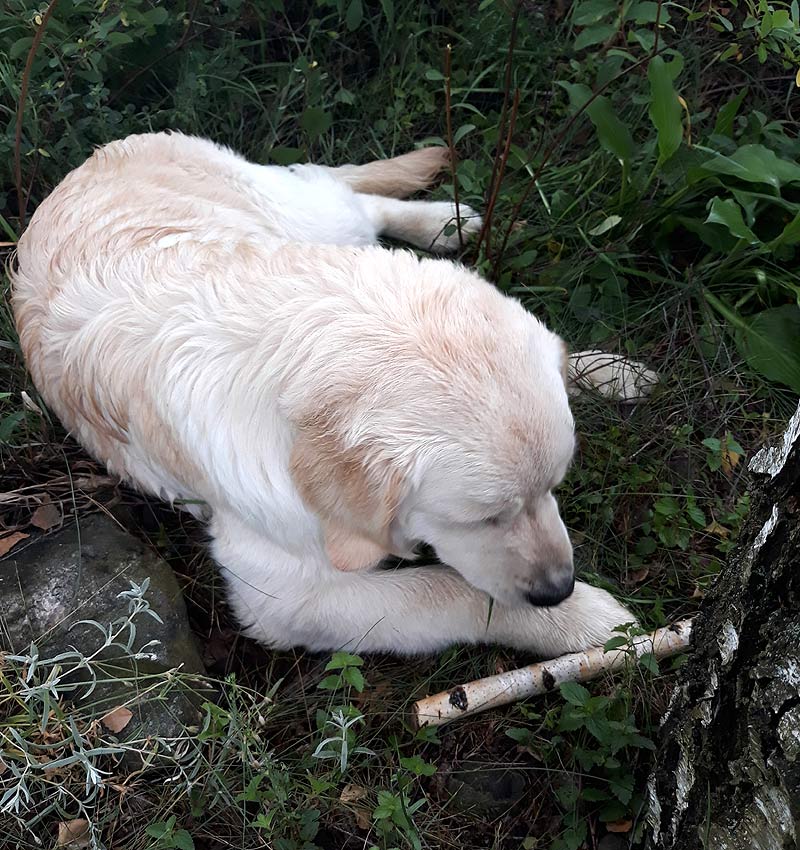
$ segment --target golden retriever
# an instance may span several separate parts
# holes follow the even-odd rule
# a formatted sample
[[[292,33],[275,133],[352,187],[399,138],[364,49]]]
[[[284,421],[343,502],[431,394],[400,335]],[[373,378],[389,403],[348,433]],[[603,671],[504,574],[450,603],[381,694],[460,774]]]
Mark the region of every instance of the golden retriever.
[[[229,150],[199,138],[160,133],[134,136],[106,145],[67,177],[40,206],[19,243],[12,303],[24,354],[39,392],[77,439],[115,474],[164,500],[205,503],[213,553],[228,582],[231,603],[246,633],[270,646],[422,653],[456,642],[500,642],[551,656],[601,643],[633,616],[605,591],[574,581],[572,549],[554,494],[573,458],[574,434],[566,377],[596,363],[614,394],[630,397],[646,392],[650,377],[605,354],[578,355],[570,365],[563,342],[518,303],[460,264],[377,246],[380,234],[439,252],[456,247],[451,203],[399,199],[427,186],[446,163],[446,151],[434,147],[366,165],[277,167],[252,164]],[[431,545],[444,565],[387,570],[379,565],[388,553],[411,559],[420,541]],[[464,235],[480,228],[480,218],[464,207]]]

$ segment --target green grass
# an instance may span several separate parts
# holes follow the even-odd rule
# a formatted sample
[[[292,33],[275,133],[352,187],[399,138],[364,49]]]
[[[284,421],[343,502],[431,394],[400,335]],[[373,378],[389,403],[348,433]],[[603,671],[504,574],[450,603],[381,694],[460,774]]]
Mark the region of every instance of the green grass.
[[[27,198],[25,216],[97,144],[135,132],[173,128],[211,137],[260,162],[353,162],[403,152],[426,140],[445,144],[446,45],[451,45],[450,89],[460,200],[495,212],[490,235],[464,257],[562,334],[574,350],[590,347],[629,353],[659,371],[663,380],[648,403],[630,409],[587,394],[574,400],[581,450],[559,497],[584,573],[625,599],[653,627],[694,612],[717,574],[746,514],[747,458],[791,413],[800,389],[795,244],[800,241],[800,144],[787,127],[798,60],[798,20],[791,4],[742,1],[725,15],[715,5],[593,0],[521,5],[515,33],[513,9],[500,2],[424,4],[389,0],[158,3],[142,0],[105,4],[60,0],[34,56],[18,148],[15,123],[25,62],[45,4],[9,0],[0,17],[0,240],[14,241],[23,226],[18,197]],[[529,848],[594,846],[609,820],[637,835],[650,745],[670,688],[670,674],[639,667],[613,681],[498,711],[433,734],[411,730],[407,712],[413,699],[527,660],[501,648],[457,649],[417,661],[368,657],[333,690],[328,657],[268,652],[237,636],[199,526],[123,489],[79,490],[72,482],[96,468],[50,417],[24,373],[7,301],[0,314],[0,462],[6,529],[27,529],[35,495],[46,493],[72,518],[120,499],[129,506],[130,526],[169,559],[184,586],[192,625],[221,684],[220,698],[149,775],[125,775],[114,738],[93,722],[98,706],[73,706],[64,688],[42,726],[42,694],[23,681],[30,664],[6,659],[0,666],[0,797],[24,784],[31,795],[0,815],[9,846],[54,846],[59,822],[86,818],[95,847],[138,848]],[[465,808],[452,793],[460,770],[476,763],[519,771],[527,788],[520,800],[488,815]],[[512,113],[516,124],[499,188],[491,179]],[[148,679],[153,695],[197,685],[184,677]],[[44,758],[73,759],[53,776],[30,763]],[[87,764],[110,771],[102,785],[87,784]],[[343,773],[341,743],[319,744],[336,735],[347,740],[348,759]],[[23,389],[43,412],[22,405]],[[14,160],[19,155],[23,180],[16,186]],[[435,195],[455,194],[447,179]]]

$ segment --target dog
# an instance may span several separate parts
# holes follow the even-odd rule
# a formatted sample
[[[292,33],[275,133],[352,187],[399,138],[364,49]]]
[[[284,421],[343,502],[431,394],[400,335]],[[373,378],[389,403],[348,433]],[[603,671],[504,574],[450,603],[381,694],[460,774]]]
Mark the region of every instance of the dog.
[[[572,546],[554,494],[571,464],[575,442],[567,384],[608,386],[607,394],[632,399],[646,393],[654,377],[640,366],[596,351],[569,357],[564,343],[518,303],[460,264],[378,245],[380,235],[443,254],[459,246],[452,203],[404,199],[429,185],[449,161],[444,148],[424,148],[392,159],[342,167],[257,165],[210,141],[175,133],[133,135],[102,147],[63,180],[38,209],[18,245],[11,298],[23,353],[39,393],[86,449],[134,487],[208,516],[212,555],[226,578],[231,606],[247,634],[270,647],[424,654],[457,643],[497,642],[551,657],[601,644],[634,616],[607,592],[574,580]],[[421,542],[432,545],[443,565],[385,569],[380,564],[390,554],[411,560]],[[462,204],[461,239],[480,230],[480,216]]]

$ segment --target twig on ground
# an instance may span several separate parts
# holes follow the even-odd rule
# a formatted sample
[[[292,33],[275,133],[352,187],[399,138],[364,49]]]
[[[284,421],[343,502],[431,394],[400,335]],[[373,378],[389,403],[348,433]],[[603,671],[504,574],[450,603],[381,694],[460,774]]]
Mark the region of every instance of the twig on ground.
[[[413,706],[412,721],[417,728],[443,724],[533,696],[549,693],[565,682],[590,680],[605,672],[615,671],[629,663],[632,657],[651,653],[659,660],[674,656],[688,647],[692,629],[692,620],[688,619],[657,630],[648,635],[636,638],[628,645],[607,652],[598,647],[471,682],[417,701]]]

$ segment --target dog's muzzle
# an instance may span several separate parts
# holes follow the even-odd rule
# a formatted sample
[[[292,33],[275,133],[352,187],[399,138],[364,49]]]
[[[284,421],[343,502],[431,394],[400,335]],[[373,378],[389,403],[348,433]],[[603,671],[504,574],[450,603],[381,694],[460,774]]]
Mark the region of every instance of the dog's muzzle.
[[[543,582],[534,589],[530,591],[526,594],[526,598],[529,603],[538,607],[551,607],[557,605],[566,599],[573,593],[575,582],[575,578],[574,573],[570,573],[565,579],[556,582],[548,581]]]

